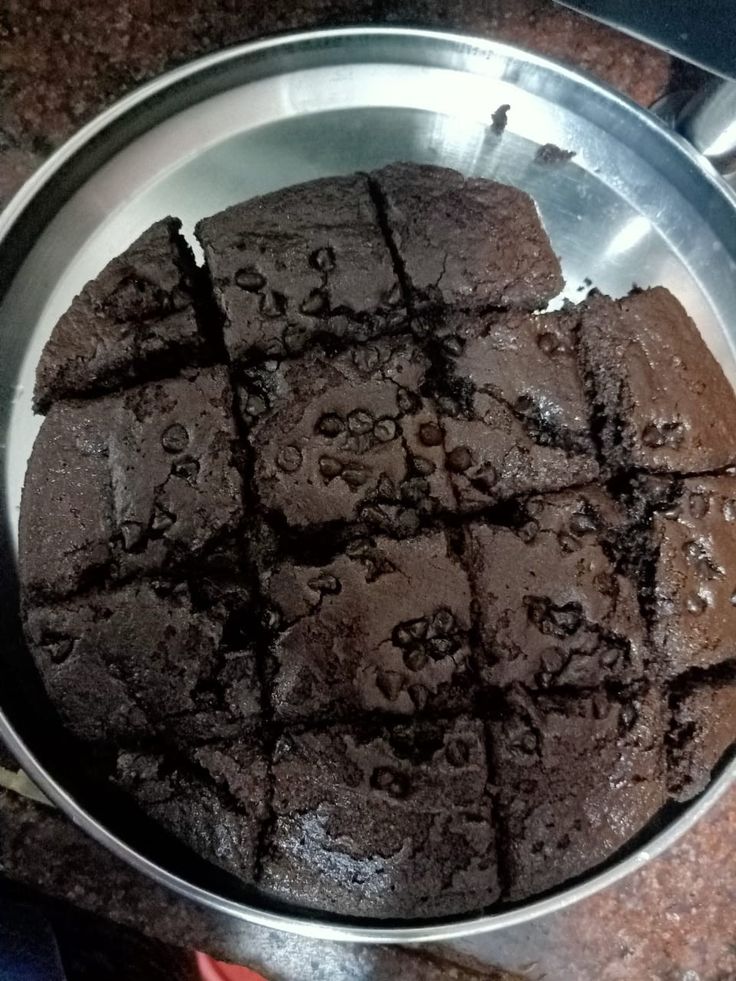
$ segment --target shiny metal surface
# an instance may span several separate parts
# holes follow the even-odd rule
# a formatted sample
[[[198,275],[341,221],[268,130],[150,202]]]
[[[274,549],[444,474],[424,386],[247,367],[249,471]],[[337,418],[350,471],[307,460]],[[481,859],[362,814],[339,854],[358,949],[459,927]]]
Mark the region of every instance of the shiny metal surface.
[[[736,81],[718,82],[707,85],[688,102],[677,115],[674,124],[678,131],[701,153],[706,157],[721,174],[733,183],[736,178]]]
[[[24,469],[38,426],[29,404],[36,360],[52,325],[80,287],[152,221],[168,212],[181,216],[189,233],[196,219],[252,195],[322,175],[365,169],[398,159],[444,164],[520,186],[535,197],[567,278],[567,297],[580,299],[590,283],[618,295],[637,285],[664,283],[685,303],[731,379],[736,382],[736,198],[707,162],[653,116],[587,78],[538,57],[487,41],[426,31],[378,28],[313,32],[251,44],[209,56],[149,84],[110,109],[68,143],[30,181],[0,219],[0,436],[2,453],[0,603],[4,645],[0,662],[0,730],[22,764],[49,796],[93,836],[142,871],[192,899],[253,922],[319,937],[383,942],[442,939],[513,925],[585,897],[640,866],[690,827],[735,778],[736,760],[723,769],[704,795],[687,807],[671,807],[651,833],[603,870],[546,898],[488,915],[429,924],[352,921],[270,906],[258,895],[243,896],[210,881],[196,869],[164,858],[77,779],[73,762],[57,751],[51,720],[20,642],[14,569],[15,532]],[[572,161],[551,167],[534,161],[538,145],[549,142],[576,152]],[[508,128],[500,137],[489,128],[491,114],[501,103],[510,103]]]
[[[724,77],[736,77],[736,50],[733,7],[729,0],[698,0],[697,4],[689,0],[557,0],[562,4],[659,47],[677,56]]]

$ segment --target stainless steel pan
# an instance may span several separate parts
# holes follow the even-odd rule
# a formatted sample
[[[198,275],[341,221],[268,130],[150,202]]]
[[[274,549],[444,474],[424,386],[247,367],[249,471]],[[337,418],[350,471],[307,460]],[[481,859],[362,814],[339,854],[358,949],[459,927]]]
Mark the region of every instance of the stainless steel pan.
[[[360,28],[299,34],[226,50],[174,71],[123,99],[76,135],[36,173],[0,218],[0,425],[3,482],[0,488],[0,613],[3,634],[0,664],[0,732],[25,769],[51,799],[90,834],[141,871],[192,899],[253,922],[320,937],[381,941],[434,940],[505,927],[559,908],[614,882],[666,848],[706,811],[736,776],[736,761],[723,768],[704,795],[687,807],[670,807],[654,830],[601,870],[545,899],[481,916],[420,924],[345,920],[271,906],[255,893],[244,892],[166,847],[78,774],[74,758],[57,729],[20,638],[15,577],[15,532],[24,468],[38,427],[30,402],[35,362],[54,322],[80,287],[152,221],[170,212],[181,217],[189,231],[197,219],[241,199],[318,176],[372,168],[397,159],[437,163],[518,185],[534,196],[564,267],[570,298],[579,298],[590,283],[618,295],[633,286],[663,283],[682,299],[733,382],[736,378],[736,198],[705,158],[655,117],[591,79],[536,56],[484,40],[419,30]],[[547,142],[575,152],[570,162],[547,166],[534,159],[539,145]],[[504,102],[511,106],[502,136],[489,127],[492,112]]]

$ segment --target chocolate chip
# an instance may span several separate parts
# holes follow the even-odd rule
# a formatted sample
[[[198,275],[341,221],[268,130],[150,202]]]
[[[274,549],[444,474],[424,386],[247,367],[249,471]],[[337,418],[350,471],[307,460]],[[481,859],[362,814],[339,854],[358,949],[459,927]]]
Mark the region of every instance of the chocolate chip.
[[[303,460],[303,455],[301,451],[297,446],[290,445],[283,447],[277,456],[276,461],[277,466],[283,471],[289,473],[295,472],[301,467]]]
[[[286,309],[286,299],[284,295],[276,291],[268,290],[262,294],[259,306],[261,312],[265,317],[274,318],[283,315]]]
[[[141,545],[144,537],[144,531],[143,527],[139,522],[131,521],[125,521],[120,524],[120,529],[123,541],[123,547],[125,551],[129,552],[133,551]]]
[[[413,644],[414,639],[407,624],[399,624],[394,628],[392,636],[395,645],[404,648],[408,647]]]
[[[396,672],[386,671],[379,673],[376,680],[377,686],[383,695],[391,702],[395,701],[398,697],[403,687],[401,675]]]
[[[325,292],[316,288],[303,300],[300,306],[300,312],[308,316],[316,317],[326,313],[329,308],[329,301]]]
[[[327,456],[323,456],[318,460],[318,465],[321,475],[328,481],[337,477],[343,472],[343,464],[338,460],[332,457]]]
[[[353,352],[353,361],[358,368],[365,372],[373,371],[378,365],[380,361],[379,351],[375,347],[366,345],[366,346],[357,347]]]
[[[266,282],[264,276],[259,273],[254,269],[250,268],[244,268],[237,271],[234,278],[236,284],[242,289],[248,292],[257,292],[262,289]]]
[[[319,248],[313,251],[309,258],[310,265],[314,268],[322,272],[328,272],[334,269],[336,261],[335,252],[330,246]]]
[[[423,669],[428,662],[428,657],[424,650],[421,646],[417,645],[404,651],[403,659],[407,668],[412,671],[419,671]]]
[[[437,424],[431,423],[425,423],[419,427],[419,439],[424,445],[429,447],[441,445],[443,441],[443,431]]]
[[[452,640],[446,637],[435,637],[428,640],[426,644],[426,651],[431,658],[436,661],[441,660],[453,653],[455,649],[455,645]]]
[[[396,395],[397,406],[400,412],[404,414],[409,414],[416,413],[421,406],[421,400],[416,394],[405,388],[398,388]]]
[[[518,536],[524,543],[529,544],[535,540],[539,532],[539,523],[533,519],[524,524],[517,532]]]
[[[383,443],[391,441],[395,438],[397,431],[396,423],[391,417],[382,417],[375,422],[373,429],[373,434],[378,441]]]
[[[710,495],[703,492],[694,492],[689,495],[688,503],[691,515],[697,519],[703,518],[708,513],[710,505]]]
[[[409,780],[405,775],[388,767],[378,767],[373,772],[370,779],[371,786],[387,793],[391,796],[399,799],[404,798],[408,795],[410,788]]]
[[[420,711],[425,707],[428,700],[428,691],[426,687],[419,684],[414,684],[409,686],[408,691],[410,697],[416,709]]]
[[[324,415],[317,421],[316,429],[319,433],[332,439],[344,431],[345,425],[342,419],[337,414],[329,413]]]
[[[570,529],[574,534],[581,535],[589,534],[598,530],[598,522],[594,516],[588,513],[582,512],[577,512],[570,517]]]
[[[53,663],[58,665],[66,661],[72,653],[74,646],[74,640],[70,638],[62,638],[45,646],[47,650],[50,658]]]
[[[428,629],[428,623],[426,618],[419,618],[407,623],[407,628],[411,637],[416,640],[421,640],[426,637]]]
[[[550,355],[559,349],[560,343],[557,337],[553,333],[545,332],[538,336],[537,341],[538,346],[545,354]]]
[[[451,335],[444,338],[442,342],[442,348],[449,356],[457,357],[462,353],[463,345],[460,339],[453,335]]]
[[[342,469],[341,478],[353,491],[366,483],[369,479],[369,475],[368,471],[354,466]]]
[[[189,434],[185,427],[178,423],[174,423],[167,428],[162,435],[161,440],[161,444],[165,451],[174,454],[183,452],[189,444]]]
[[[454,767],[461,767],[467,764],[469,759],[469,747],[463,740],[455,739],[450,741],[446,747],[445,751],[448,762]]]
[[[435,614],[431,622],[431,631],[434,635],[445,636],[449,635],[455,629],[455,618],[451,611],[447,609],[440,609]]]
[[[376,493],[379,498],[390,500],[395,499],[397,493],[393,481],[384,474],[379,479],[376,488]]]
[[[283,339],[284,346],[289,353],[294,354],[300,353],[304,348],[309,338],[309,331],[303,324],[293,323],[287,326],[284,332]]]
[[[356,409],[349,414],[347,420],[348,427],[351,432],[358,435],[366,434],[372,431],[374,424],[374,419],[372,415],[369,411],[362,409]]]
[[[462,473],[468,470],[472,464],[472,455],[470,450],[464,446],[457,446],[450,451],[446,457],[446,465],[448,470],[455,473]]]
[[[308,581],[308,585],[310,589],[320,593],[333,595],[338,594],[341,590],[341,586],[340,581],[333,575],[328,573],[324,573]]]

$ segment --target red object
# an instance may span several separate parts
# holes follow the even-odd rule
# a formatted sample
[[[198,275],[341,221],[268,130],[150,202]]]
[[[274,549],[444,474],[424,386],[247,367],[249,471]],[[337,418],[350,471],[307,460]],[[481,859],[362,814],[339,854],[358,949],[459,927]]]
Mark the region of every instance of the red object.
[[[245,967],[219,962],[200,952],[196,952],[196,960],[202,981],[267,981],[260,975]]]

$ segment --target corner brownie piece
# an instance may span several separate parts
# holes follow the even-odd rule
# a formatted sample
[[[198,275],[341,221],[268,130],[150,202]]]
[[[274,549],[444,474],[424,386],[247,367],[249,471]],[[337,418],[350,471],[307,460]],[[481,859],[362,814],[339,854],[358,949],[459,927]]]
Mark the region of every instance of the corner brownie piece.
[[[612,549],[625,518],[603,490],[593,486],[585,490],[564,492],[527,502],[527,521],[514,528],[473,523],[466,529],[467,561],[477,606],[480,635],[480,673],[483,681],[495,687],[518,681],[535,690],[567,686],[592,688],[606,681],[629,682],[642,676],[645,659],[645,634],[634,584],[619,571]]]
[[[712,771],[727,751],[736,744],[736,671],[732,670],[723,678],[698,681],[684,690],[675,692],[670,696],[671,722],[668,737],[668,780],[670,796],[679,801],[685,801],[697,795],[707,787]]]
[[[499,819],[509,878],[508,899],[517,900],[549,889],[587,871],[612,856],[652,819],[666,800],[660,699],[657,693],[609,695],[602,691],[573,697],[539,696],[536,700],[519,690],[510,694],[507,716],[490,724],[495,781],[499,787]]]
[[[273,761],[275,819],[263,859],[260,884],[279,897],[298,904],[353,915],[414,918],[466,912],[489,905],[499,896],[495,847],[482,724],[465,718],[440,723],[384,728],[367,733],[344,726],[283,736],[277,744]]]
[[[736,658],[736,476],[725,475],[718,477],[693,477],[683,481],[678,499],[666,512],[654,514],[653,525],[655,556],[653,619],[653,637],[656,653],[666,676],[674,676],[694,667],[707,667]]]
[[[450,548],[444,531],[407,541],[356,542],[330,563],[311,567],[287,562],[264,577],[263,591],[271,610],[276,631],[272,652],[276,665],[271,694],[275,717],[281,720],[350,718],[357,712],[384,712],[410,716],[421,711],[467,708],[474,690],[468,635],[470,628],[470,590],[464,570]]]
[[[564,287],[559,262],[552,249],[531,197],[516,188],[475,177],[467,178],[448,168],[397,162],[371,174],[383,200],[389,230],[401,262],[415,310],[446,303],[466,307],[495,305],[535,309],[543,306]]]
[[[49,606],[37,606],[24,611],[25,634],[49,694],[66,726],[83,740],[110,745],[130,745],[159,731],[185,741],[234,736],[260,722],[261,700],[256,657],[251,649],[230,649],[221,618],[195,608],[187,586],[138,582],[113,590],[89,593]]]
[[[197,271],[189,246],[179,232],[181,221],[169,217],[153,224],[123,253],[111,261],[96,278],[88,282],[57,323],[43,350],[37,369],[34,402],[37,411],[45,412],[55,400],[98,394],[143,380],[165,370],[170,374],[195,360],[204,348],[206,339],[198,326],[194,308],[194,297]]]
[[[633,292],[618,301],[602,295],[591,296],[581,308],[580,343],[584,366],[588,371],[603,423],[600,436],[605,457],[614,469],[637,468],[668,472],[695,473],[715,469],[736,462],[736,397],[722,370],[687,313],[671,293],[662,287]]]
[[[248,881],[254,880],[260,828],[267,815],[268,775],[267,758],[257,740],[222,746],[214,745],[193,750],[188,766],[157,752],[120,752],[112,779],[137,802],[141,810],[201,857]]]
[[[576,359],[574,330],[577,322],[574,314],[565,312],[538,316],[517,312],[480,317],[457,312],[445,314],[437,333],[441,337],[446,369],[437,384],[447,466],[460,510],[473,510],[519,494],[557,490],[589,482],[599,474],[592,438],[590,412]]]
[[[378,221],[366,177],[359,175],[316,180],[246,201],[200,222],[196,229],[213,282],[215,295],[225,319],[224,338],[230,359],[234,364],[261,355],[270,357],[296,354],[319,335],[331,335],[354,343],[404,328],[406,314],[400,288]]]
[[[140,570],[156,571],[186,564],[234,528],[242,517],[241,479],[234,462],[235,426],[229,382],[224,368],[206,368],[187,376],[144,384],[100,399],[54,404],[35,442],[24,485],[20,523],[20,573],[26,596],[63,596],[98,581],[108,572],[114,577]]]
[[[427,358],[411,339],[382,339],[332,356],[317,348],[295,361],[287,360],[245,372],[239,399],[254,457],[254,481],[259,500],[267,510],[282,516],[290,526],[300,528],[337,521],[361,522],[398,535],[416,531],[421,519],[440,507],[452,507],[453,499],[445,468],[436,414],[422,394],[429,365]]]

